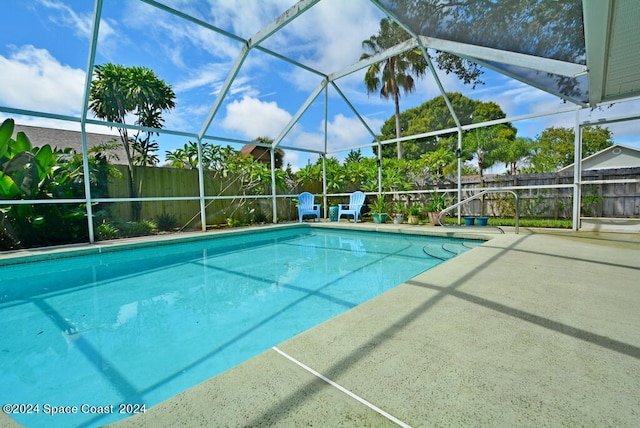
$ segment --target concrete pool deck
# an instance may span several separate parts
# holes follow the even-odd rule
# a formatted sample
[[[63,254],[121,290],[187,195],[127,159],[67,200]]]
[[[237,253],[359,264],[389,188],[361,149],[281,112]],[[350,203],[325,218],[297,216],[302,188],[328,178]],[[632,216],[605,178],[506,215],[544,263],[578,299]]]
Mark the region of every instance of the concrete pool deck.
[[[118,422],[115,427],[202,426],[394,426],[399,422],[412,426],[638,426],[640,419],[640,235],[634,234],[547,232],[521,230],[521,234],[498,235],[479,247],[441,265],[364,304],[287,341],[273,349],[150,409],[147,413]],[[316,375],[289,359],[287,355],[315,371]],[[337,387],[341,387],[370,404],[365,404]],[[316,374],[336,383],[331,385]],[[387,413],[382,416],[373,406]]]
[[[489,241],[414,278],[376,298],[291,339],[240,365],[149,409],[146,413],[115,423],[113,427],[213,426],[416,426],[595,426],[636,427],[640,418],[640,234],[529,230],[521,228],[520,234],[491,235]],[[358,228],[398,230],[413,234],[424,227],[362,224]],[[453,229],[429,228],[431,232],[450,233]]]

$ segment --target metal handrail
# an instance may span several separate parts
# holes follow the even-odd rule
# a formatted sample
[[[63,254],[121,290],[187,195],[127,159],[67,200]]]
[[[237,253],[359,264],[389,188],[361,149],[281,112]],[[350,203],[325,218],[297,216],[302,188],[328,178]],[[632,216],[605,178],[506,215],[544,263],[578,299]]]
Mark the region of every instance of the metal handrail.
[[[490,190],[485,190],[477,194],[471,196],[459,202],[444,209],[439,213],[437,218],[438,224],[444,227],[445,226],[442,222],[442,216],[448,212],[453,210],[470,201],[479,198],[488,193],[506,192],[514,195],[515,199],[515,233],[518,234],[519,232],[519,195],[515,192],[510,190],[498,189],[488,189]],[[502,229],[496,226],[503,234],[504,232]]]

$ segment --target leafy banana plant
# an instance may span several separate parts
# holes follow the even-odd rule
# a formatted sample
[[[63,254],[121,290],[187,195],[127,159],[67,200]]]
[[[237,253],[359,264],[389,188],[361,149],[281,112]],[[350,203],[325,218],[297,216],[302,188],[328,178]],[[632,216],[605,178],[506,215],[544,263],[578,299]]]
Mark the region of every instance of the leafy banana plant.
[[[36,200],[62,198],[82,198],[84,193],[81,163],[74,161],[74,154],[68,150],[53,149],[48,144],[35,148],[24,132],[17,132],[15,138],[12,137],[15,129],[14,119],[6,119],[0,126],[0,200]],[[51,245],[81,241],[86,238],[87,232],[85,204],[21,204],[0,204],[0,250],[24,247]]]
[[[7,119],[0,126],[0,199],[33,199],[43,197],[43,189],[48,183],[56,164],[56,157],[50,145],[34,148],[24,132],[18,132],[15,139],[12,138],[15,125],[13,119]]]

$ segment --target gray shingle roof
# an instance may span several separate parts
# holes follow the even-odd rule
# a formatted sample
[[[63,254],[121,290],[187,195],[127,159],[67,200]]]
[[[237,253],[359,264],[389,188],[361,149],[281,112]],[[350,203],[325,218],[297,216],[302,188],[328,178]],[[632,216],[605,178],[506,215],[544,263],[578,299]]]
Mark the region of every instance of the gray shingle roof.
[[[71,148],[77,153],[82,153],[82,146],[81,133],[77,131],[20,125],[16,124],[14,132],[24,132],[31,142],[34,147],[40,147],[48,144],[55,148],[56,147],[60,149]],[[92,133],[87,133],[87,139],[88,147],[91,148],[108,141],[115,139],[115,142],[119,142],[119,137],[115,135]],[[111,159],[111,163],[127,165],[124,149],[121,148],[116,150],[110,150],[109,153],[117,156],[117,159]]]

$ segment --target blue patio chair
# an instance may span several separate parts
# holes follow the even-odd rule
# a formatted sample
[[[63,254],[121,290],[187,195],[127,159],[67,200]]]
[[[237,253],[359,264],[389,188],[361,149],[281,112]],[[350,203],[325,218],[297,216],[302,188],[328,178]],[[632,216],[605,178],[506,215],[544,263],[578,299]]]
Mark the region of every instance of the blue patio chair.
[[[319,221],[320,215],[320,210],[321,204],[314,204],[314,195],[308,192],[302,192],[298,197],[298,206],[299,222],[302,222],[304,215],[316,215],[316,221]]]
[[[339,222],[342,215],[350,215],[354,217],[354,223],[357,223],[358,217],[362,217],[360,212],[364,204],[365,198],[365,194],[360,191],[356,191],[350,195],[349,204],[338,204],[338,220]]]

